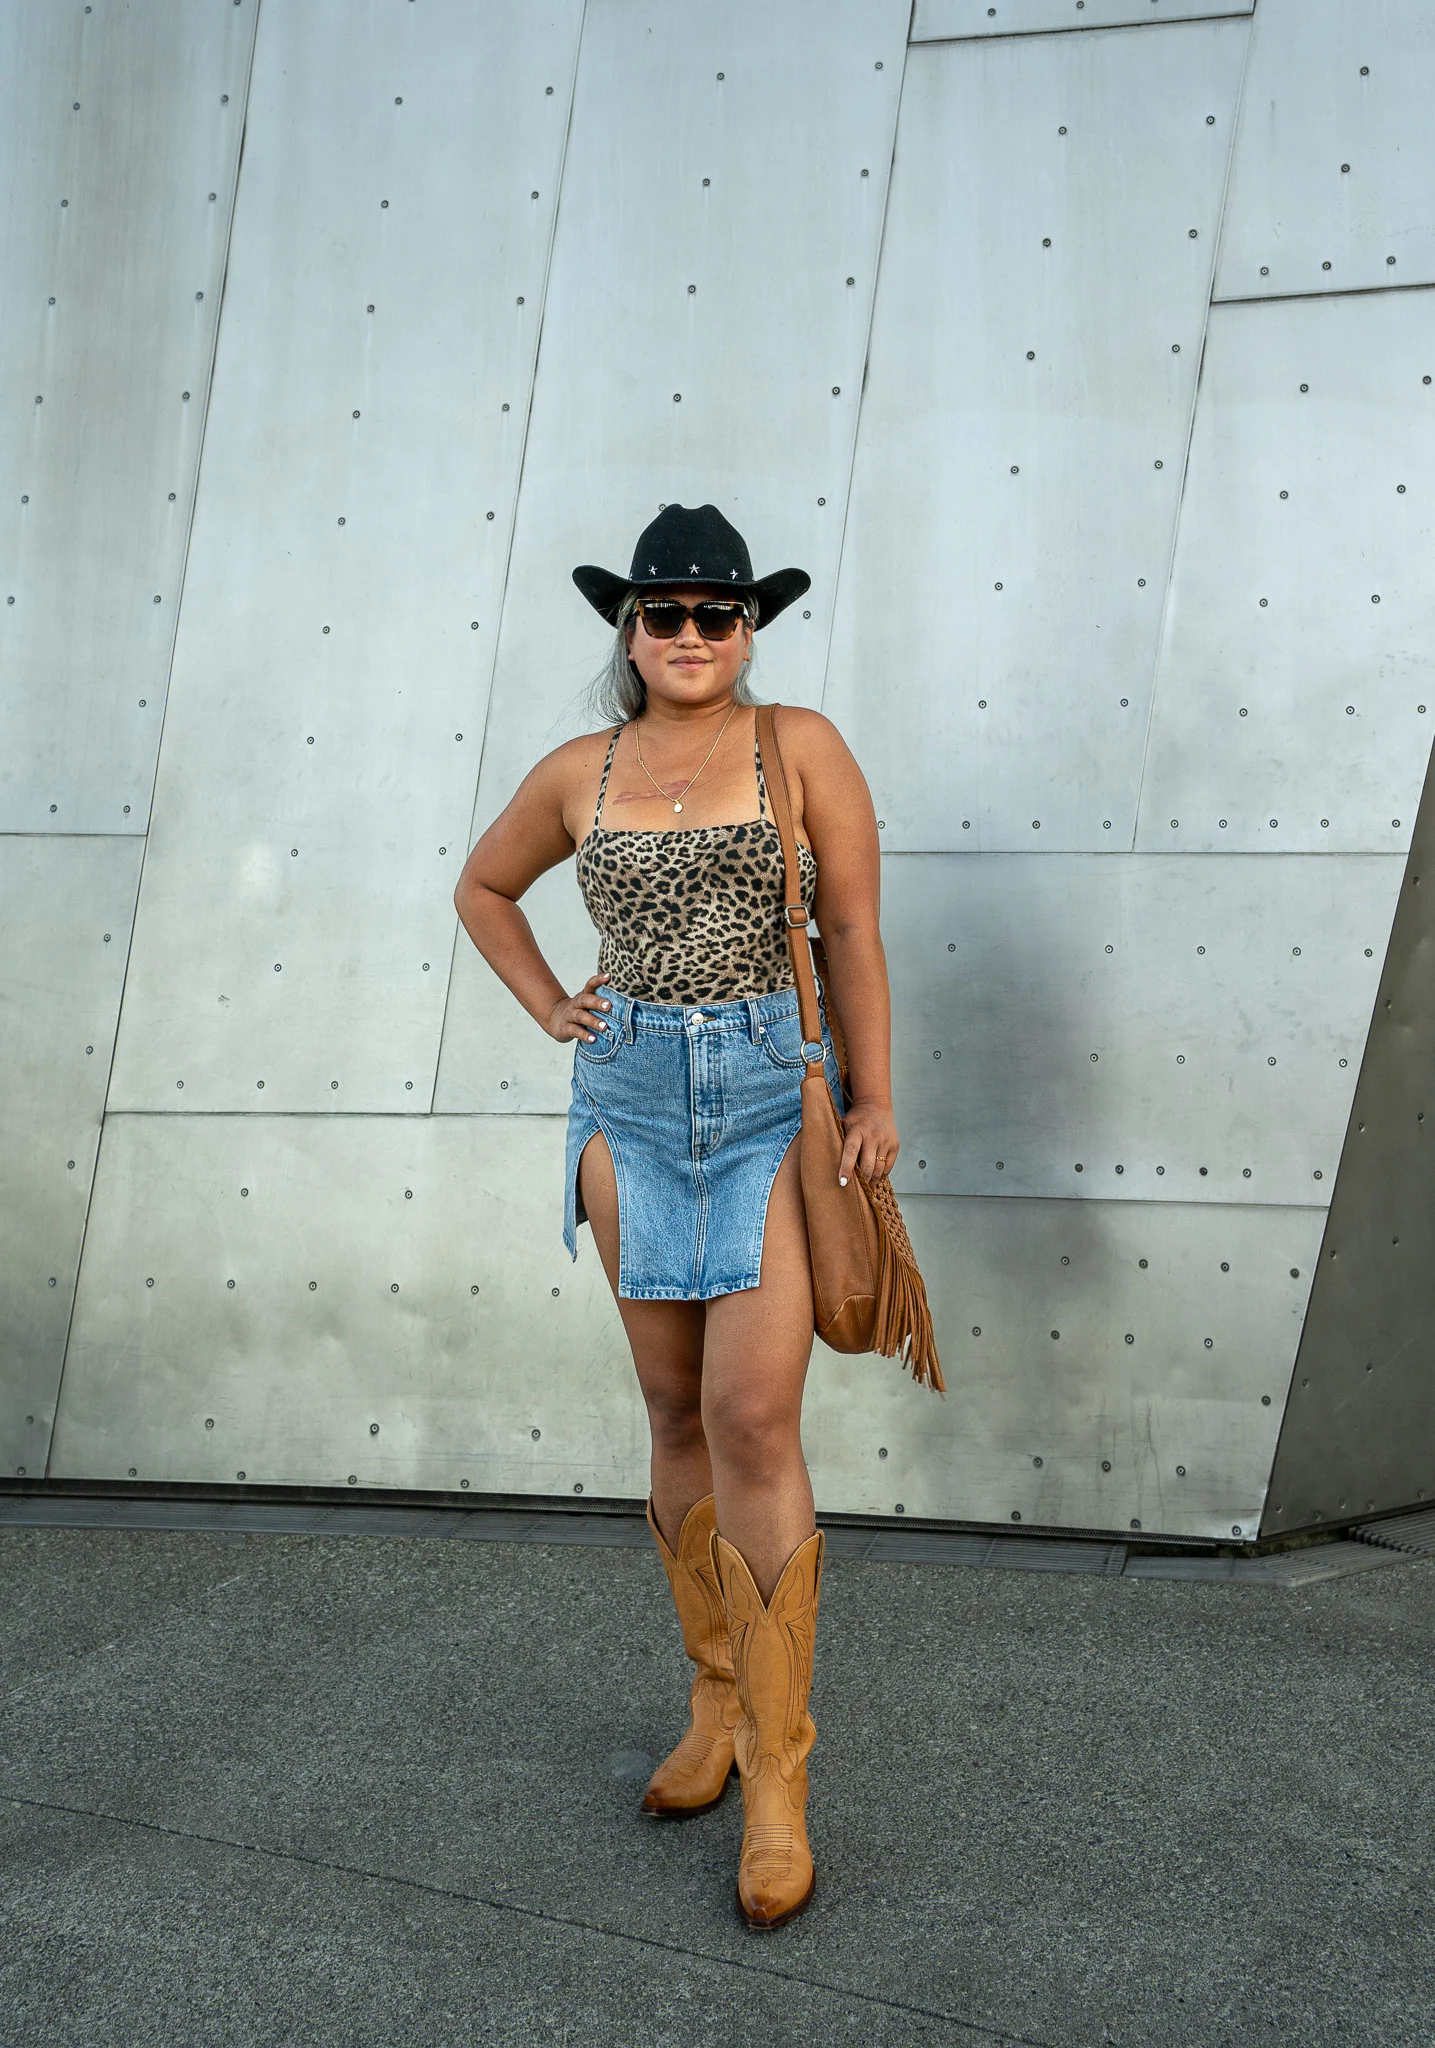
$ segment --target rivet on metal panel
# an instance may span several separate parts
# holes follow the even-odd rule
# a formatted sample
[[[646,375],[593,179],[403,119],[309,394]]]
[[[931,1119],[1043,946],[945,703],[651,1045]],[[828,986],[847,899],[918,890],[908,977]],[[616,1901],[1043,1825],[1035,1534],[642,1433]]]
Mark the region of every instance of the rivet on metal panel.
[[[1065,135],[1068,129],[1064,126],[1059,126],[1058,131],[1059,135]]]
[[[1101,1464],[1101,1469],[1105,1472],[1110,1472],[1112,1468],[1111,1462],[1107,1460],[1103,1460]]]
[[[504,401],[500,409],[504,412],[508,412],[510,409],[510,404]]]
[[[820,506],[825,506],[826,502],[825,497],[819,497],[816,503]]]
[[[1248,1178],[1252,1178],[1252,1169],[1247,1167],[1242,1169],[1243,1177]]]
[[[465,1477],[460,1479],[459,1483],[461,1489],[467,1490],[470,1485],[469,1479]]]
[[[1301,393],[1308,393],[1309,387],[1307,383],[1302,383],[1299,387]]]
[[[1177,1465],[1175,1469],[1177,1476],[1186,1476],[1186,1468],[1182,1465]]]
[[[309,1291],[317,1291],[317,1281],[312,1280],[308,1283],[309,1287]]]
[[[1154,466],[1157,470],[1164,468],[1164,463],[1162,459],[1157,459],[1154,464]]]
[[[1171,347],[1171,352],[1176,353],[1180,352],[1180,344],[1173,344]]]
[[[583,1491],[583,1486],[581,1482],[575,1482],[572,1489],[575,1494],[581,1494]]]
[[[972,1335],[975,1337],[980,1337],[982,1333],[981,1326],[972,1326]]]
[[[884,1459],[888,1457],[889,1453],[887,1447],[879,1447],[878,1452],[879,1459]]]
[[[1110,830],[1111,828],[1111,821],[1106,819],[1103,823],[1103,829]]]
[[[1114,949],[1111,944],[1107,944],[1104,949],[1105,953],[1109,955],[1113,953]]]
[[[702,182],[703,186],[706,187],[710,186],[712,180],[708,177],[703,177]]]
[[[1146,583],[1146,579],[1142,577],[1137,579],[1138,587],[1145,587]]]
[[[1402,484],[1396,487],[1397,494],[1405,494],[1406,490],[1406,486]]]
[[[1124,1174],[1124,1165],[1118,1163],[1113,1170],[1119,1175]]]
[[[1330,260],[1324,260],[1321,267],[1325,271],[1329,271],[1332,266]]]
[[[673,402],[676,403],[681,402],[681,393],[674,392],[673,397]]]
[[[1021,1521],[1022,1517],[1021,1512],[1017,1510],[1012,1510],[1010,1517],[1012,1521],[1017,1522]]]
[[[1011,465],[1010,473],[1014,475],[1019,474],[1019,466],[1015,465]]]
[[[948,942],[948,952],[955,952],[956,948],[955,942]]]
[[[1060,1263],[1064,1266],[1069,1266],[1070,1262],[1069,1255],[1062,1255]]]
[[[1038,1455],[1033,1457],[1032,1462],[1034,1467],[1039,1468],[1043,1467],[1043,1458]]]
[[[212,1430],[214,1427],[214,1418],[206,1418],[205,1420],[204,1427],[208,1430]]]
[[[230,1278],[226,1284],[228,1289],[234,1289],[236,1284],[234,1279]]]
[[[1213,1348],[1213,1339],[1207,1337],[1203,1340],[1204,1344],[1204,1348],[1208,1349]]]
[[[695,295],[697,288],[695,284],[690,284],[687,289],[689,295]]]
[[[391,1292],[396,1294],[399,1290],[399,1283],[391,1283]]]
[[[137,1468],[128,1468],[128,1476],[133,1477],[137,1477]]]
[[[480,1291],[480,1287],[476,1284],[472,1284],[470,1289],[471,1295],[475,1295]]]
[[[995,1169],[998,1171],[1004,1171],[1004,1162],[999,1160],[995,1162]]]
[[[1171,829],[1179,829],[1179,820],[1173,818],[1170,821],[1170,825]]]
[[[867,168],[863,168],[860,173],[861,177],[865,178],[869,176],[869,172]]]
[[[1198,231],[1194,228],[1188,231],[1188,236],[1190,239],[1194,239],[1198,238]]]
[[[348,1484],[353,1485],[357,1483],[357,1475],[348,1475]]]
[[[1318,1169],[1314,1171],[1313,1178],[1317,1180],[1323,1179],[1323,1171]]]
[[[516,304],[521,306],[525,303],[525,299],[523,295],[519,295],[516,299]]]
[[[927,1166],[927,1161],[924,1159],[918,1159],[918,1169],[925,1170]]]
[[[1078,1162],[1074,1164],[1074,1171],[1081,1174],[1084,1170],[1084,1167],[1082,1163]]]
[[[1043,246],[1048,248],[1052,246],[1051,239],[1050,237],[1043,237]]]
[[[1372,949],[1368,947],[1364,949],[1364,956],[1368,958],[1373,957]]]
[[[964,820],[962,822],[962,830],[970,830],[970,820]]]
[[[551,1290],[552,1297],[558,1297],[560,1292],[559,1288],[555,1286]]]
[[[1280,491],[1279,495],[1282,500],[1286,500],[1289,496],[1289,492],[1284,489]]]
[[[1035,360],[1035,350],[1028,350],[1026,353],[1026,360]]]
[[[555,90],[551,85],[545,88],[545,96],[551,96]]]
[[[1379,604],[1381,599],[1379,594],[1372,594],[1371,599],[1372,604]]]
[[[1227,828],[1227,821],[1221,818],[1218,822],[1218,828],[1223,830]]]
[[[1269,1406],[1271,1405],[1271,1397],[1268,1395],[1263,1395],[1261,1398],[1262,1405]]]
[[[1215,125],[1216,116],[1212,115],[1208,115],[1206,118],[1206,125]]]
[[[1134,1333],[1126,1333],[1124,1340],[1127,1345],[1134,1345]]]
[[[1040,820],[1032,820],[1032,829],[1036,830],[1040,829]]]
[[[1260,268],[1260,275],[1265,276],[1269,276],[1269,267],[1262,265]]]
[[[1050,1333],[1052,1340],[1059,1340],[1060,1334],[1059,1330],[1052,1330]]]
[[[833,386],[832,389],[832,395],[836,396],[840,394],[840,387]]]
[[[369,1426],[369,1432],[372,1436],[376,1436],[380,1431],[380,1425],[373,1421]]]
[[[804,610],[803,615],[804,619],[810,620],[812,615],[810,610]]]
[[[242,1481],[246,1479],[246,1472],[241,1470],[236,1475],[237,1479]]]
[[[855,277],[849,276],[846,281],[848,287],[855,286]]]
[[[1343,163],[1340,167],[1341,173],[1349,173],[1351,166],[1347,163]]]
[[[1130,1527],[1135,1530],[1139,1530],[1142,1526],[1141,1521],[1137,1518],[1132,1518],[1130,1522]]]

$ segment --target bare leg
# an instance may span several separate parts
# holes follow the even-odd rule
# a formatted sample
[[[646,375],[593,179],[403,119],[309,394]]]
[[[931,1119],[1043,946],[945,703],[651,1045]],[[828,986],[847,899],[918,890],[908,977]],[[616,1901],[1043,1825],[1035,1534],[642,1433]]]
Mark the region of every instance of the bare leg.
[[[741,1553],[764,1601],[768,1600],[790,1556],[814,1531],[813,1495],[801,1444],[800,1418],[803,1389],[814,1336],[814,1316],[805,1209],[800,1185],[800,1133],[788,1150],[774,1182],[767,1213],[759,1286],[709,1301],[701,1377],[702,1421],[711,1457],[717,1519],[721,1535]]]
[[[694,1503],[713,1490],[713,1475],[702,1423],[703,1356],[706,1303],[685,1301],[639,1301],[618,1296],[619,1262],[619,1214],[616,1178],[607,1139],[599,1132],[586,1143],[579,1164],[579,1184],[598,1248],[626,1330],[649,1417],[651,1440],[651,1488],[655,1517],[670,1548],[675,1547],[685,1517]]]

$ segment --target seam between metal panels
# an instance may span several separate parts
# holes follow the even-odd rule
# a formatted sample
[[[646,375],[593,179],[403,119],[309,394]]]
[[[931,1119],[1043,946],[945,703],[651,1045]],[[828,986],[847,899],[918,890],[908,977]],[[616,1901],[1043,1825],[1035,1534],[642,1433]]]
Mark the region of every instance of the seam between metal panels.
[[[907,55],[911,48],[909,15],[909,39],[903,49],[903,67],[895,99],[882,214],[874,253],[872,281],[862,353],[857,406],[849,448],[848,472],[827,622],[827,637],[821,674],[821,687],[817,709],[821,710],[825,702],[837,607],[856,472],[870,366],[870,352],[891,201],[897,147],[906,81]],[[913,16],[917,0],[912,0]]]
[[[909,46],[919,48],[994,43],[1016,40],[1033,40],[1066,36],[1074,34],[1109,35],[1152,29],[1174,29],[1193,24],[1232,20],[1253,20],[1256,0],[1251,0],[1251,5],[1235,10],[1162,19],[1146,19],[1123,23],[1076,25],[1066,28],[1047,28],[1027,30],[1007,30],[934,37],[916,37],[909,34]]]
[[[1140,832],[1144,792],[1174,580],[1190,475],[1191,457],[1205,372],[1214,289],[1223,247],[1227,213],[1230,201],[1234,155],[1241,122],[1250,58],[1250,31],[1248,26],[1242,68],[1234,103],[1212,253],[1197,372],[1193,387],[1185,439],[1179,496],[1172,528],[1152,673],[1146,730],[1133,810],[1129,852],[1135,853]]]
[[[113,1083],[129,970],[132,961],[165,728],[173,683],[174,660],[200,483],[226,298],[234,226],[238,208],[261,5],[257,0],[251,32],[239,142],[234,162],[231,202],[204,393],[203,417],[196,456],[183,555],[178,574],[162,713],[156,742],[139,871],[135,885],[109,1065],[101,1105],[94,1161],[74,1269],[74,1282],[45,1452],[43,1477],[49,1478],[90,1218],[99,1172],[110,1091]],[[133,838],[141,835],[82,835]]]
[[[554,203],[541,289],[539,309],[517,467],[514,480],[508,538],[492,636],[473,797],[464,855],[465,864],[474,843],[474,822],[478,812],[483,764],[487,746],[497,659],[507,595],[546,318],[547,298],[556,243],[586,24],[587,0],[583,1],[573,53],[569,103],[556,174]],[[443,1013],[437,1040],[426,1114],[433,1114],[437,1083],[454,984],[460,938],[469,936],[456,911]]]
[[[1212,299],[1211,305],[1264,305],[1299,300],[1316,300],[1429,291],[1435,291],[1435,279],[1408,283],[1317,289]]]

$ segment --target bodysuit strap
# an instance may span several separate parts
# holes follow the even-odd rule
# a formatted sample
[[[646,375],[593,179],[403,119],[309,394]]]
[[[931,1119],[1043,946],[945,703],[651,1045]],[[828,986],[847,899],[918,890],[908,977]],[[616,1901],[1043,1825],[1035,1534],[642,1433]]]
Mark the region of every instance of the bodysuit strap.
[[[754,746],[756,765],[757,783],[761,818],[766,819],[767,813],[766,794],[760,748],[755,729],[754,734]]]
[[[606,755],[593,822],[593,829],[598,829],[606,789],[617,740],[623,728],[619,726],[614,731]]]

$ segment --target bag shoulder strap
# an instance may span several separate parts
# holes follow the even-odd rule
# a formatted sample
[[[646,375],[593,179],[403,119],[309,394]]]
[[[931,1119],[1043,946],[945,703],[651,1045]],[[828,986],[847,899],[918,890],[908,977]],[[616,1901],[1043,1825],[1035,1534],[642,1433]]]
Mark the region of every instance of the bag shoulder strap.
[[[756,723],[759,752],[773,816],[780,836],[784,861],[784,917],[788,945],[798,996],[800,1020],[804,1044],[822,1044],[822,1034],[810,944],[806,929],[811,918],[801,895],[799,865],[785,767],[776,735],[775,705],[764,704],[757,706]],[[808,1061],[808,1071],[821,1071],[823,1054],[815,1061]]]

